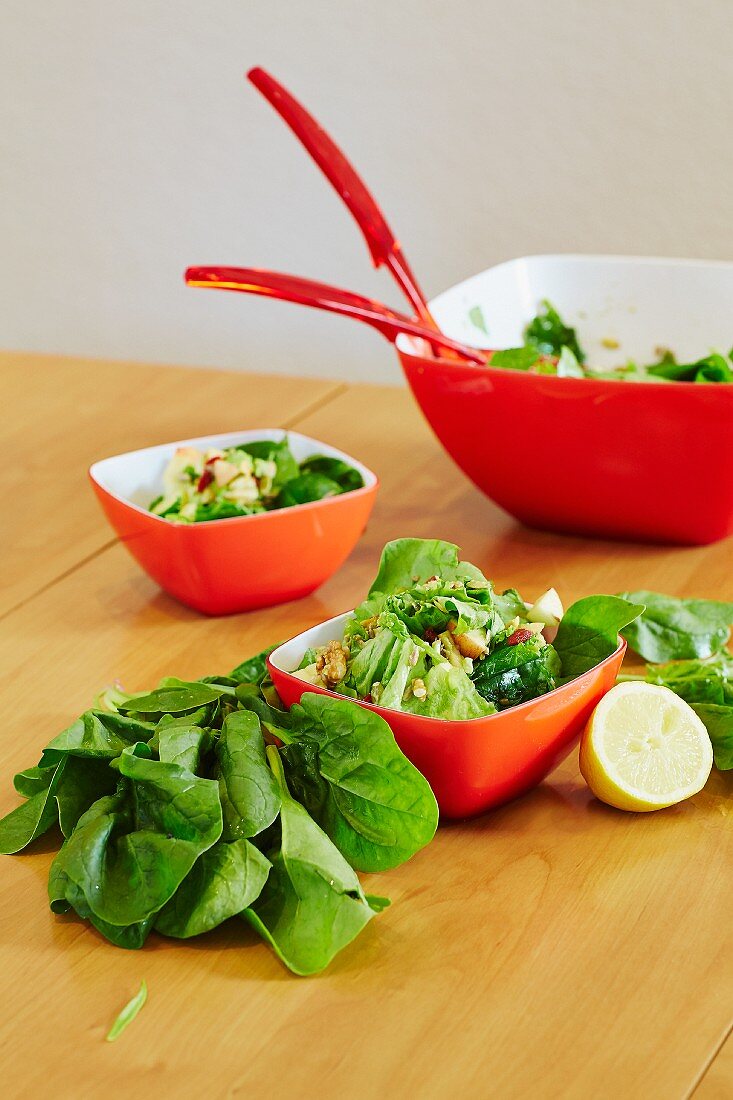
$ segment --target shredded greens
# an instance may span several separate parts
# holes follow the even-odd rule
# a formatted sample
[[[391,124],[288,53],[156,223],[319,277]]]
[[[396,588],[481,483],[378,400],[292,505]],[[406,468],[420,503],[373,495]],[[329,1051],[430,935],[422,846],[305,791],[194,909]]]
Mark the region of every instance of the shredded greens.
[[[733,383],[733,350],[726,354],[715,351],[691,363],[679,363],[669,349],[660,350],[658,361],[648,364],[639,364],[630,360],[608,370],[597,369],[587,361],[587,354],[580,344],[576,329],[565,322],[552,304],[545,299],[541,303],[537,314],[524,329],[524,346],[494,351],[490,359],[490,364],[497,367],[565,377],[655,382]],[[476,318],[484,315],[477,305],[469,313],[469,317],[475,325],[487,331],[485,323],[479,325]],[[615,347],[615,341],[608,340],[606,345]]]
[[[255,441],[221,449],[212,448],[204,452],[190,446],[181,447],[176,450],[163,475],[163,491],[148,507],[154,514],[177,522],[192,523],[230,518],[298,505],[355,490],[363,486],[362,476],[357,470],[338,458],[313,454],[298,464],[285,437],[279,441]]]

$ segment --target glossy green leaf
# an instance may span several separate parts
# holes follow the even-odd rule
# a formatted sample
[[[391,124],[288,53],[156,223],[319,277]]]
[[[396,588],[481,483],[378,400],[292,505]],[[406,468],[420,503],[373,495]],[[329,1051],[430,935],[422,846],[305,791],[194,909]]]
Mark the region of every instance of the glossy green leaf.
[[[645,605],[644,613],[622,631],[630,647],[647,660],[657,663],[678,659],[705,658],[723,649],[730,635],[730,626],[733,622],[733,603],[701,599],[683,599],[655,592],[642,590],[620,594],[626,599]]]
[[[334,845],[301,805],[290,797],[282,775],[281,841],[279,849],[272,857],[272,866],[261,896],[242,914],[272,947],[287,967],[297,974],[307,975],[323,970],[339,951],[354,939],[375,914],[368,903],[355,873]],[[277,770],[277,751],[269,747],[268,754]]]
[[[216,746],[217,766],[216,770],[224,822],[224,838],[229,841],[255,836],[269,826],[276,818],[280,807],[280,793],[278,785],[266,761],[263,737],[257,715],[249,711],[239,711],[227,716]]]
[[[572,679],[595,667],[617,649],[619,642],[618,636],[622,629],[635,620],[644,610],[643,603],[634,603],[623,598],[609,595],[598,595],[583,598],[570,606],[561,621],[553,646],[560,658],[563,680]]]
[[[398,748],[390,727],[380,716],[345,700],[335,700],[308,692],[291,711],[293,726],[280,736],[288,742],[281,752],[289,785],[350,864],[360,871],[377,871],[395,867],[411,857],[433,838],[438,822],[438,806],[429,784]]]
[[[229,843],[220,841],[199,858],[174,895],[158,914],[155,920],[155,930],[170,937],[186,938],[207,932],[250,906],[260,895],[268,875],[271,862],[246,838]]]

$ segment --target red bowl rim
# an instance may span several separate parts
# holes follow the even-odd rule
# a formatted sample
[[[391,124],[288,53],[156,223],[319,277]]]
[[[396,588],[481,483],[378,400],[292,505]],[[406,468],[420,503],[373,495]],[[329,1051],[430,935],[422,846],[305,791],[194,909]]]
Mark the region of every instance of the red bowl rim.
[[[545,694],[505,710],[471,719],[447,719],[415,714],[384,707],[342,695],[329,689],[314,685],[309,685],[297,677],[273,664],[272,659],[284,645],[288,645],[312,630],[353,613],[352,609],[303,631],[279,645],[266,659],[267,668],[272,677],[273,667],[278,675],[289,677],[301,684],[305,684],[305,693],[310,689],[313,693],[326,695],[335,699],[351,701],[364,708],[375,712],[389,721],[389,716],[403,716],[414,721],[435,724],[436,728],[442,725],[469,727],[476,723],[484,723],[520,714],[524,715],[540,704],[583,683],[584,680],[617,659],[620,654],[623,658],[627,645],[626,640],[619,635],[619,644],[612,654],[579,676]]]
[[[267,520],[280,515],[325,507],[336,504],[343,499],[375,494],[380,486],[379,478],[368,466],[339,448],[294,430],[282,428],[258,428],[207,435],[172,441],[124,452],[97,460],[88,467],[87,475],[94,486],[127,509],[146,517],[150,521],[162,523],[169,529],[178,531],[195,532],[217,528],[224,524],[228,527],[238,524]],[[114,491],[100,481],[95,471],[102,463],[168,447],[178,447],[208,440],[227,439],[246,434],[254,437],[261,432],[281,432],[283,437],[292,435],[315,445],[312,453],[317,454],[317,447],[325,448],[353,466],[366,477],[364,486],[338,495],[270,511],[207,521],[203,523],[179,523],[158,515]]]

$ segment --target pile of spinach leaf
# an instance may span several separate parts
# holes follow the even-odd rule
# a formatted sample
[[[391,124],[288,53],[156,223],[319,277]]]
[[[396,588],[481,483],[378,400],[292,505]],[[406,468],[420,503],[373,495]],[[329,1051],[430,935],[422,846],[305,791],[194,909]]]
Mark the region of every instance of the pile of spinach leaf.
[[[322,970],[388,902],[364,894],[355,871],[378,871],[400,865],[431,841],[437,827],[438,807],[427,781],[401,753],[386,721],[352,703],[309,694],[286,714],[266,680],[265,652],[238,665],[230,674],[189,682],[167,677],[151,693],[110,693],[106,700],[114,709],[89,709],[48,744],[38,763],[15,776],[16,791],[27,800],[0,821],[0,853],[17,853],[58,823],[63,841],[49,872],[49,905],[55,913],[76,912],[115,945],[141,948],[151,932],[179,939],[199,935],[234,917],[241,917],[257,930],[292,972],[305,975]]]

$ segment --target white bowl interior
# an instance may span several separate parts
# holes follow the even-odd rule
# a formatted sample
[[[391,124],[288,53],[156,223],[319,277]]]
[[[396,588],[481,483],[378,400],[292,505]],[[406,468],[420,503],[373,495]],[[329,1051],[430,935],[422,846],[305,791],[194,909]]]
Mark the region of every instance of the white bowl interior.
[[[323,622],[307,630],[281,645],[271,654],[269,659],[276,668],[283,672],[292,672],[298,668],[304,654],[308,648],[323,646],[332,640],[342,640],[346,622],[352,615],[354,611],[349,611]]]
[[[567,323],[578,328],[579,342],[588,354],[588,362],[601,368],[617,366],[629,359],[651,363],[659,347],[670,348],[681,361],[698,359],[712,350],[728,353],[733,342],[733,262],[597,256],[549,255],[518,258],[495,266],[447,290],[430,303],[431,310],[443,333],[474,346],[501,348],[521,345],[525,325],[537,312],[541,299],[549,299]],[[618,348],[608,348],[602,341],[618,341]]]
[[[280,429],[266,428],[182,440],[126,453],[99,461],[90,467],[90,475],[103,488],[116,497],[144,511],[162,490],[163,473],[175,450],[180,446],[189,445],[204,450],[215,447],[222,448],[259,440],[281,441],[286,435],[294,456],[299,463],[311,455],[320,454],[340,459],[357,469],[367,487],[375,485],[376,476],[358,461],[344,452],[297,432]]]

